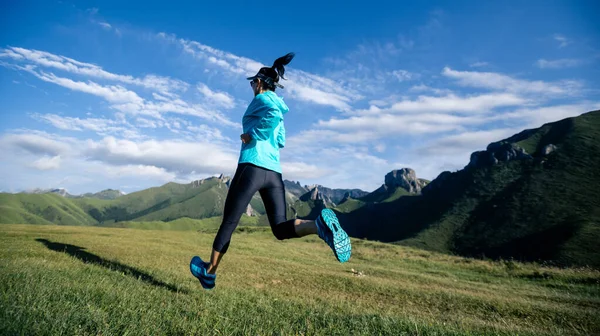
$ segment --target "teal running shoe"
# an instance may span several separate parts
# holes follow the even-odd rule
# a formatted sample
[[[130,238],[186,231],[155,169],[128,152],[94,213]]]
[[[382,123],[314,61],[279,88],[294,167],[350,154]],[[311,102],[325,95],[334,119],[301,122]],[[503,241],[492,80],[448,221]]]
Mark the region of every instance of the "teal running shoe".
[[[208,262],[203,262],[201,258],[195,255],[191,260],[190,265],[190,270],[193,276],[197,278],[204,289],[211,289],[215,287],[216,274],[209,274],[208,269],[210,265]]]
[[[319,237],[327,243],[333,251],[335,256],[340,263],[348,261],[351,256],[351,242],[346,232],[342,229],[334,212],[330,209],[323,209],[316,221]]]

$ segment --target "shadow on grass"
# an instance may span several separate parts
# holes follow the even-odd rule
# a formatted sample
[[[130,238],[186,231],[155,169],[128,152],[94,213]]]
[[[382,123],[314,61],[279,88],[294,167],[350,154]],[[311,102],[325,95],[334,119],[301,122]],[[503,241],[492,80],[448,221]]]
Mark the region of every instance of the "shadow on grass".
[[[42,243],[49,249],[58,252],[63,252],[80,260],[85,263],[95,264],[106,268],[110,270],[122,273],[133,277],[143,281],[151,285],[164,288],[174,292],[188,293],[186,291],[165,283],[156,279],[152,276],[137,269],[114,261],[109,261],[89,252],[85,251],[85,248],[73,245],[54,242],[49,241],[45,239],[38,238],[35,240]]]

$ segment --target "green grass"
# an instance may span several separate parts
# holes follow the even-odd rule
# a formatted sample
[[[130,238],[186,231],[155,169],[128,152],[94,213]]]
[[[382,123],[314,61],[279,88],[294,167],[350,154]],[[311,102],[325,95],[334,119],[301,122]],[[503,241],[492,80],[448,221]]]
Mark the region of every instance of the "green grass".
[[[371,193],[358,199],[359,200],[366,203],[380,203],[391,202],[401,197],[406,196],[413,196],[416,194],[412,194],[403,188],[398,187],[393,189],[389,189],[384,192]]]
[[[313,219],[318,216],[318,211],[323,207],[323,203],[318,200],[310,200],[310,199],[306,201],[298,200],[294,202],[293,206],[296,211],[298,218],[308,218]]]
[[[338,212],[348,213],[358,209],[367,204],[367,203],[357,199],[350,198],[336,207],[335,210],[340,211]]]
[[[528,154],[533,155],[537,153],[540,146],[540,142],[542,141],[544,136],[548,133],[551,128],[551,125],[546,125],[541,127],[537,130],[528,130],[516,135],[520,138],[514,140],[520,140],[515,142],[516,145],[524,149]],[[522,137],[522,140],[519,139]]]
[[[204,291],[189,273],[188,262],[194,254],[207,258],[215,234],[110,228],[21,225],[2,225],[0,231],[0,334],[158,335],[162,334],[235,335],[239,334],[258,335],[526,335],[535,334],[566,335],[587,335],[600,333],[600,272],[587,269],[559,269],[512,262],[491,262],[444,255],[411,248],[361,240],[353,240],[354,252],[349,264],[337,264],[328,247],[315,236],[279,242],[265,229],[249,233],[238,231],[233,237],[231,247],[220,268],[215,291]],[[366,275],[358,278],[350,269],[362,272]]]
[[[404,196],[415,196],[415,194],[412,194],[406,190],[402,188],[398,187],[386,198],[381,201],[382,202],[391,202],[396,200]]]
[[[129,221],[112,223],[108,223],[102,226],[108,227],[128,228],[148,230],[162,230],[185,231],[196,231],[208,233],[209,232],[214,232],[216,233],[222,221],[222,216],[218,216],[202,219],[180,218],[169,222],[155,221],[142,222],[138,221]],[[259,217],[250,217],[244,214],[240,217],[239,227],[252,226],[259,226]]]
[[[357,210],[370,203],[387,203],[392,202],[402,197],[407,196],[416,196],[404,189],[399,187],[390,192],[378,194],[369,194],[360,198],[356,199],[350,198],[336,207],[335,206],[335,210],[342,213],[350,213]]]

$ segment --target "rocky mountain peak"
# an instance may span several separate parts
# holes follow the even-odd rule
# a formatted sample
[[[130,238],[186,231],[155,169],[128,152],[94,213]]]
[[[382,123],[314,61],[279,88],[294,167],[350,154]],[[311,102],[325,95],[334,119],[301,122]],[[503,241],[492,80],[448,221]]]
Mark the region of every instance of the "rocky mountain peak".
[[[552,144],[548,144],[543,148],[542,153],[544,155],[548,155],[556,150],[557,150],[558,147]]]
[[[517,144],[503,141],[489,144],[485,151],[476,151],[471,154],[470,161],[467,167],[472,167],[472,168],[493,166],[501,162],[506,162],[514,160],[531,159],[533,157]]]
[[[69,194],[66,189],[62,188],[57,188],[49,191],[49,193],[52,193],[57,194],[63,197],[65,197],[69,196]]]
[[[400,187],[406,190],[411,193],[420,193],[425,184],[423,180],[417,178],[416,173],[413,169],[409,168],[401,168],[403,169],[394,170],[387,174],[386,174],[385,178],[384,189],[395,188]]]
[[[231,179],[229,176],[225,176],[224,174],[220,174],[218,177],[214,176],[209,177],[205,179],[197,180],[191,182],[190,184],[192,188],[196,188],[202,185],[206,182],[208,181],[215,180],[215,179],[222,183],[226,183],[228,187]]]
[[[196,188],[202,185],[203,183],[204,185],[205,180],[195,180],[190,183],[193,188]]]
[[[311,190],[310,195],[310,199],[313,200],[322,200],[323,198],[322,192],[321,194],[319,191],[318,186],[316,186]]]

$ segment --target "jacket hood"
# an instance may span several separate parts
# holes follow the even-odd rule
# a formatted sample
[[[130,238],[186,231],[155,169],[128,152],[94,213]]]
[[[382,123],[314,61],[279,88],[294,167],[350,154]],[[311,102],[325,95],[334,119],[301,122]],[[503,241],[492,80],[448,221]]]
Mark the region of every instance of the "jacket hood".
[[[281,111],[282,114],[285,114],[290,111],[288,107],[282,98],[278,96],[275,92],[271,91],[267,91],[262,93],[257,96],[264,96],[260,98],[264,98],[264,102],[267,104],[277,108],[277,109]]]

